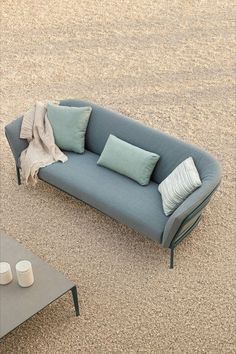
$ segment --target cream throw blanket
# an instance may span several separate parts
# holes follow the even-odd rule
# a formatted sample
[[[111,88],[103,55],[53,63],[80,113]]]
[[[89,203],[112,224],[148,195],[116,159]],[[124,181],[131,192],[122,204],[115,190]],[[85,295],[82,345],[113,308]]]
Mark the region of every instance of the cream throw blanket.
[[[65,162],[68,158],[56,145],[54,138],[53,131],[47,116],[47,103],[37,102],[32,108],[24,114],[20,134],[20,138],[28,140],[29,144],[27,148],[21,153],[20,160],[22,172],[22,176],[26,184],[30,183],[34,186],[38,180],[37,176],[39,168],[47,166],[57,161]]]

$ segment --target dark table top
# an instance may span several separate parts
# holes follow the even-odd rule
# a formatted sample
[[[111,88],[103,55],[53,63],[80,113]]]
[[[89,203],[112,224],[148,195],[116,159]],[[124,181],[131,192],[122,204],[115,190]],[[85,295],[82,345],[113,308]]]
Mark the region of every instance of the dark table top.
[[[55,300],[60,297],[72,288],[75,284],[71,281],[65,278],[63,274],[55,270],[50,266],[32,253],[15,240],[1,233],[0,236],[0,262],[8,262],[11,266],[13,277],[12,282],[6,285],[0,285],[0,338],[1,338],[8,333]],[[34,284],[27,288],[23,288],[18,285],[16,276],[15,265],[17,262],[24,259],[29,260],[32,264],[34,276]]]

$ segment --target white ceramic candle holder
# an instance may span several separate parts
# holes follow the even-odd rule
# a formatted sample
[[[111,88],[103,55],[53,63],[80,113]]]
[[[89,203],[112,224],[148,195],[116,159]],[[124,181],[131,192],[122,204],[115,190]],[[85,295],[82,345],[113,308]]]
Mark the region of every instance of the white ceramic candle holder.
[[[1,285],[5,285],[11,282],[13,277],[12,278],[12,273],[10,264],[6,262],[0,262],[0,283]]]
[[[34,282],[34,277],[31,262],[26,260],[21,260],[23,261],[19,261],[16,265],[16,271],[18,283],[21,287],[27,287],[31,286]]]

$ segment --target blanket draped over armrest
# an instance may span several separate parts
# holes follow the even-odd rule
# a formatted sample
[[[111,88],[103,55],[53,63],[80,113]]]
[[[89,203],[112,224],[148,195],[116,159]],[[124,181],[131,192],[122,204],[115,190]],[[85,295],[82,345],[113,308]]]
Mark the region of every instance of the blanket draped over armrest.
[[[56,146],[52,128],[47,116],[47,103],[37,102],[34,106],[24,114],[20,134],[20,138],[28,140],[29,144],[27,148],[21,153],[20,160],[22,172],[22,176],[26,183],[26,184],[30,183],[34,186],[37,182],[37,176],[39,168],[47,166],[57,161],[64,162],[69,158]]]

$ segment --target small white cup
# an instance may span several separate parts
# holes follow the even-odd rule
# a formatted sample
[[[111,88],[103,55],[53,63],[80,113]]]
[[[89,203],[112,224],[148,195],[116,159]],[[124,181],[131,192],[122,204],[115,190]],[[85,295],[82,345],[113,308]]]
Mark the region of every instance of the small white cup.
[[[15,267],[16,269],[16,271],[18,283],[21,287],[27,287],[31,286],[34,282],[34,277],[31,262],[26,260],[22,260],[17,263]]]
[[[11,282],[13,278],[12,275],[11,267],[9,263],[5,262],[0,262],[0,283],[1,285],[5,285]]]

